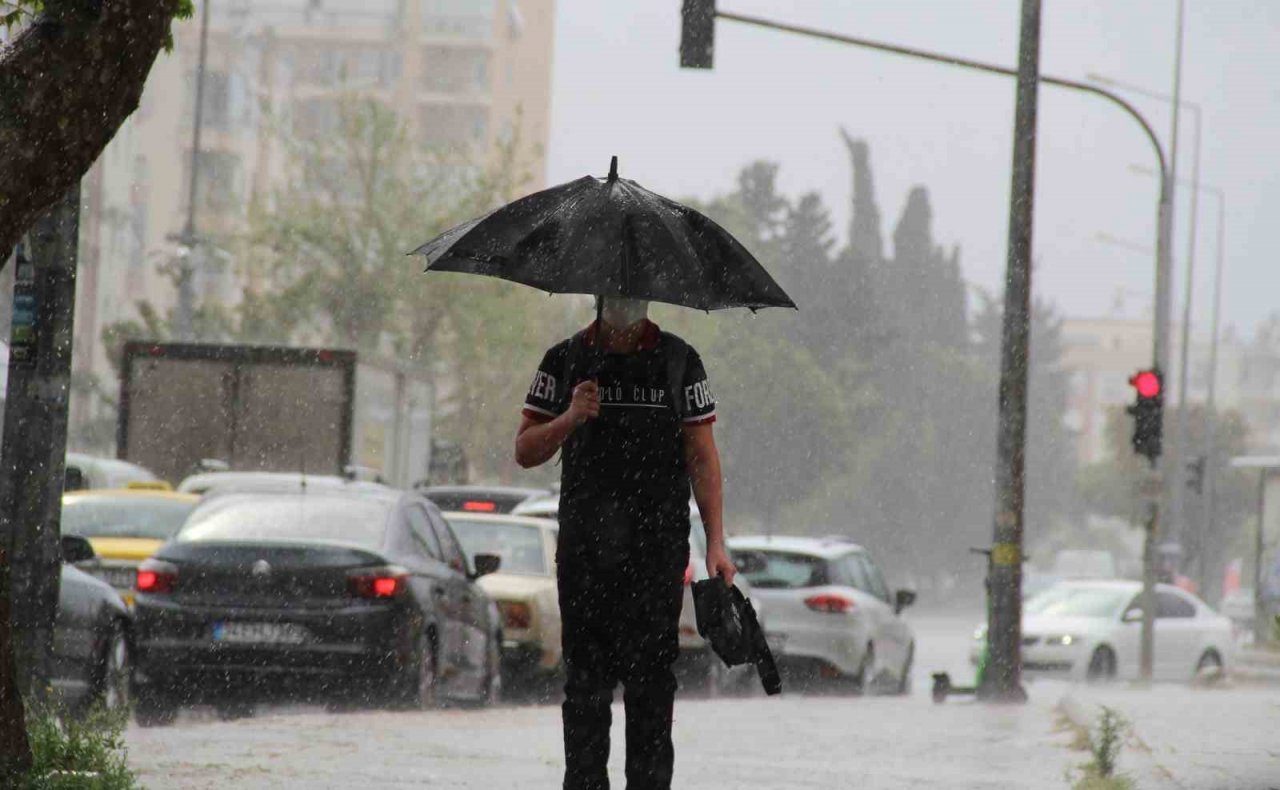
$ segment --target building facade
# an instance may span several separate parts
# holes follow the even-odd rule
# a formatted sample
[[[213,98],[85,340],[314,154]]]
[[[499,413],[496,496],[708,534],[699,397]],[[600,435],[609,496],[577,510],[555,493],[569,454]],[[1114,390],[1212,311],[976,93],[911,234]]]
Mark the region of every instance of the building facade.
[[[201,4],[192,18],[175,27],[173,52],[160,54],[148,80],[141,104],[85,178],[74,363],[73,441],[108,453],[116,384],[102,330],[125,320],[139,320],[138,303],[146,300],[162,315],[176,302],[175,278],[162,274],[189,251],[183,237],[190,224],[199,238],[235,232],[254,196],[265,196],[285,178],[285,138],[295,130],[321,134],[336,123],[340,97],[355,93],[376,98],[395,110],[415,140],[426,145],[470,149],[485,155],[506,140],[518,140],[517,161],[530,177],[526,190],[543,188],[550,105],[555,0],[211,0],[194,207],[190,198],[196,75],[201,34]],[[194,289],[200,300],[234,304],[239,288],[227,255],[204,245],[194,270]]]

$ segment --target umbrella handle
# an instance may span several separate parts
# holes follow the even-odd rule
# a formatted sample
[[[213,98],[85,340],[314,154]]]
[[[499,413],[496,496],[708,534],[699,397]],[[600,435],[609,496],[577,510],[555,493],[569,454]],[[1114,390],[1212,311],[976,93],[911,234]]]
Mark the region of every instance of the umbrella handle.
[[[594,357],[588,371],[589,378],[594,381],[598,381],[600,371],[603,365],[604,356],[603,341],[603,320],[602,315],[603,295],[597,295],[596,299],[595,350]]]

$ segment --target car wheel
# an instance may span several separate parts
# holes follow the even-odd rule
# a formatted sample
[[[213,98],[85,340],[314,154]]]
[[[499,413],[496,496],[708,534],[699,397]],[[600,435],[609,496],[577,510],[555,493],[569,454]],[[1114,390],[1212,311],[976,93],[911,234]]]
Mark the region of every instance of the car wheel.
[[[875,652],[873,643],[868,643],[857,671],[852,680],[856,694],[865,695],[871,692],[875,676]]]
[[[495,704],[502,700],[503,682],[501,667],[501,633],[490,635],[487,656],[487,668],[483,683],[483,688],[481,694],[481,704],[487,706]]]
[[[395,707],[407,710],[421,710],[433,708],[438,704],[438,669],[436,652],[431,634],[427,633],[420,638],[412,661],[400,671],[396,681],[393,703]]]
[[[907,655],[902,667],[895,691],[896,695],[909,695],[912,690],[912,675],[914,659],[914,642],[908,648]]]
[[[149,727],[166,726],[172,724],[176,719],[178,711],[178,704],[171,696],[149,685],[138,690],[134,707],[134,714],[136,722],[142,727]]]
[[[131,696],[130,691],[132,678],[131,669],[131,659],[124,624],[115,619],[112,623],[99,663],[94,701],[105,709],[112,712],[128,708]]]
[[[1117,672],[1117,665],[1115,653],[1108,647],[1102,646],[1095,649],[1091,657],[1086,673],[1086,681],[1094,683],[1107,682],[1115,679]]]
[[[1201,656],[1196,666],[1195,675],[1197,677],[1213,673],[1214,674],[1220,673],[1223,667],[1223,663],[1221,657],[1215,649],[1207,649]]]

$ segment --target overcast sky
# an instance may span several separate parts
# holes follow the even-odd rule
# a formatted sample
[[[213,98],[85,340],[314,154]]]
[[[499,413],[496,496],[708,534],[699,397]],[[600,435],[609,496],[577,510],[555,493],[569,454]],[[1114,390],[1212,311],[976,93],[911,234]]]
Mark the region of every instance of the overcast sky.
[[[622,174],[669,196],[705,196],[730,189],[740,166],[761,157],[781,163],[781,187],[791,195],[820,190],[843,240],[848,219],[850,172],[838,125],[868,141],[887,242],[910,188],[921,183],[931,191],[937,242],[961,247],[965,279],[998,293],[1005,265],[1014,88],[1013,80],[719,21],[713,72],[678,69],[679,0],[557,0],[557,16],[548,183],[606,172],[610,154],[620,155]],[[1246,332],[1280,306],[1280,47],[1280,1],[1190,0],[1187,11],[1182,96],[1204,106],[1202,181],[1228,193],[1224,321]],[[1155,240],[1156,180],[1131,171],[1133,165],[1154,167],[1154,154],[1138,125],[1103,100],[1049,87],[1041,90],[1034,248],[1034,293],[1073,317],[1105,316],[1122,288],[1127,316],[1149,314],[1153,288],[1153,256],[1098,240],[1103,233],[1149,248]],[[1005,64],[1015,63],[1020,3],[1010,0],[718,0],[724,9]],[[1042,73],[1078,79],[1093,71],[1167,93],[1172,91],[1176,0],[1044,0]],[[1207,331],[1216,227],[1216,201],[1206,197],[1201,203],[1193,327]],[[1179,306],[1187,244],[1189,189],[1179,192],[1176,220]],[[1134,97],[1167,145],[1171,120],[1167,104]],[[1189,178],[1194,139],[1191,114],[1183,112],[1178,176]]]

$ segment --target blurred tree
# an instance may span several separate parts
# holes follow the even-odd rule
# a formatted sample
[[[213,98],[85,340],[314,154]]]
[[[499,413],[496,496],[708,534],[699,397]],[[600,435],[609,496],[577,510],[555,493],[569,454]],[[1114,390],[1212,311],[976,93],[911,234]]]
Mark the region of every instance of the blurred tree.
[[[0,183],[7,185],[0,204],[0,260],[5,260],[26,228],[86,173],[125,119],[137,108],[146,78],[159,51],[169,43],[172,19],[191,16],[192,0],[6,0],[0,4],[0,25],[17,35],[0,52],[0,117],[11,120],[0,126]]]

